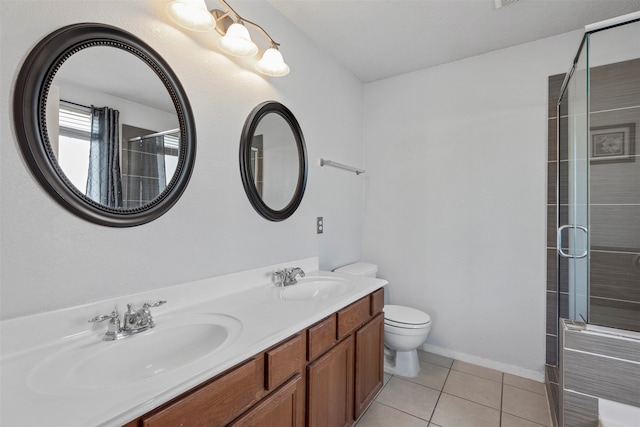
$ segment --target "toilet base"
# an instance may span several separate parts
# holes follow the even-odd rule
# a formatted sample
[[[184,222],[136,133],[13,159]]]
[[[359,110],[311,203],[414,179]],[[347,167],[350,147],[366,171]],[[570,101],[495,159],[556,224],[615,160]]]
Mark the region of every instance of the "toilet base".
[[[384,372],[389,374],[402,376],[405,377],[416,377],[420,371],[419,361],[416,349],[409,351],[394,351],[386,347],[384,348]]]

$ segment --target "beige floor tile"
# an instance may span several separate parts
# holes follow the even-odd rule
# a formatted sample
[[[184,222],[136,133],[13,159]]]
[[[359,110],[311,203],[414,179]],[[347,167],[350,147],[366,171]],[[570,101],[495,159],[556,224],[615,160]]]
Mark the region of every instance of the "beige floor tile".
[[[455,360],[451,369],[463,372],[473,375],[477,376],[497,382],[502,382],[503,373],[499,371],[461,361]]]
[[[505,373],[503,381],[504,383],[518,388],[530,391],[540,394],[545,394],[545,387],[544,383],[539,382],[532,380],[520,377]]]
[[[541,425],[515,416],[502,412],[502,419],[501,426],[504,427],[541,427]]]
[[[398,410],[382,404],[381,403],[373,402],[366,412],[355,425],[358,427],[387,427],[391,426],[414,427],[428,427],[428,422],[419,418],[414,417]]]
[[[420,362],[420,371],[416,377],[409,378],[405,377],[399,377],[409,381],[435,389],[442,390],[450,370],[444,367],[424,362]]]
[[[502,384],[477,376],[458,371],[451,370],[443,390],[446,393],[487,406],[500,410],[501,406]]]
[[[434,390],[405,380],[398,377],[394,376],[389,381],[377,397],[375,401],[423,419],[424,420],[429,420],[432,414],[439,397],[439,391]]]
[[[431,421],[437,425],[443,427],[499,427],[500,423],[500,411],[444,393],[443,393],[438,402]]]
[[[454,360],[451,358],[420,350],[418,350],[418,354],[419,360],[425,362],[433,364],[447,368],[451,368]]]
[[[545,426],[549,426],[549,410],[546,396],[533,392],[525,390],[508,385],[504,385],[503,392],[503,399],[502,410],[505,412]]]

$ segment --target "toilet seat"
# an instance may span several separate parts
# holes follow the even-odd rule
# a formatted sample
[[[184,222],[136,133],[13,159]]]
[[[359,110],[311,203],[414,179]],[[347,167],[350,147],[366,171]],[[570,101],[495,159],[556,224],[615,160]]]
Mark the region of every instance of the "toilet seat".
[[[383,310],[385,319],[384,320],[384,324],[398,328],[411,329],[421,329],[430,325],[431,320],[429,315],[419,310],[408,307],[396,305],[385,305]]]

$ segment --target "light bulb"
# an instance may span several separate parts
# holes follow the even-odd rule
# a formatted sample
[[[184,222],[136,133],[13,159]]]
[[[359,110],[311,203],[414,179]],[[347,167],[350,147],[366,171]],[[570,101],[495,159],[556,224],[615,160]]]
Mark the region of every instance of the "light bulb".
[[[260,72],[266,75],[276,77],[286,76],[290,72],[290,68],[284,61],[281,53],[275,48],[270,48],[265,51],[261,60],[257,62],[256,67]]]
[[[216,25],[216,21],[208,10],[204,0],[176,0],[167,5],[167,12],[171,19],[179,25],[193,31],[204,32],[213,29]]]
[[[224,37],[220,40],[219,44],[222,50],[230,55],[239,56],[252,56],[256,54],[259,48],[252,41],[248,31],[245,26],[240,23],[234,23],[228,28]]]

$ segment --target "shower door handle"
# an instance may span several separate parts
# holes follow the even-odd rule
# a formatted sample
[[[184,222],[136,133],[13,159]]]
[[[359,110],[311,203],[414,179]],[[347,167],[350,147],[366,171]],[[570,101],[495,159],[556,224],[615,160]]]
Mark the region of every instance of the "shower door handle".
[[[566,258],[580,259],[586,257],[589,251],[586,249],[580,254],[577,255],[573,254],[569,254],[564,252],[562,246],[562,234],[563,230],[572,228],[574,229],[583,231],[587,236],[588,232],[587,227],[576,225],[567,224],[569,225],[564,225],[558,228],[557,233],[557,250],[560,255]]]

